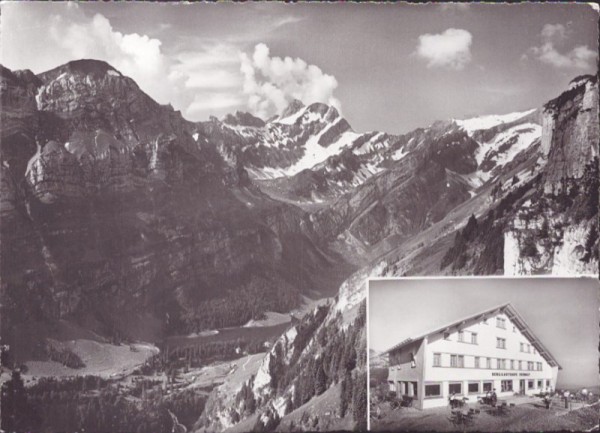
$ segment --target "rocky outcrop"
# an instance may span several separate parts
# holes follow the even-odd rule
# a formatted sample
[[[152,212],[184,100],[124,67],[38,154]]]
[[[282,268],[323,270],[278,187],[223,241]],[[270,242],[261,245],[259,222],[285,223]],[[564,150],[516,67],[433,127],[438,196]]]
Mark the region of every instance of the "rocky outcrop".
[[[596,77],[584,76],[574,80],[567,91],[545,105],[541,147],[547,161],[543,170],[541,181],[533,195],[517,210],[504,235],[504,272],[508,275],[550,273],[558,275],[575,274],[598,274],[597,239],[591,238],[591,233],[597,233],[598,197],[598,149],[599,137],[598,114],[598,87]]]
[[[581,178],[586,164],[598,154],[599,133],[598,112],[599,103],[597,77],[588,76],[577,80],[572,87],[557,98],[546,104],[544,114],[544,125],[545,131],[543,135],[542,147],[547,153],[548,162],[544,178],[544,193],[559,193],[564,185],[564,180]]]
[[[557,276],[578,275],[585,275],[596,276],[598,269],[598,262],[597,258],[586,260],[586,251],[585,244],[594,221],[571,225],[554,233],[552,242],[536,237],[539,223],[534,227],[530,227],[526,230],[514,228],[504,234],[504,275],[509,276],[548,274]],[[545,217],[539,218],[543,223]]]

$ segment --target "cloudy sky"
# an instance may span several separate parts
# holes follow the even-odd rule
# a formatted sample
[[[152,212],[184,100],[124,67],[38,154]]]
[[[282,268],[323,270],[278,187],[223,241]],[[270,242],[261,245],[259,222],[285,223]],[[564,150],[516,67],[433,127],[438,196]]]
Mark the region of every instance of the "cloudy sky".
[[[597,280],[586,279],[539,278],[518,280],[507,278],[482,279],[450,279],[387,281],[381,280],[370,283],[369,302],[369,346],[379,351],[388,349],[406,338],[411,338],[466,316],[509,302],[513,305],[538,337],[563,367],[558,376],[558,387],[596,386],[600,385],[598,374],[598,357],[600,312],[600,293]]]
[[[468,5],[345,4],[156,4],[106,3],[88,4],[25,2],[2,2],[0,62],[11,69],[30,69],[38,73],[74,59],[93,58],[105,60],[137,81],[141,88],[161,103],[172,103],[189,120],[203,120],[212,114],[219,117],[236,110],[246,110],[265,118],[282,110],[295,97],[307,103],[321,101],[338,107],[356,131],[381,130],[398,134],[442,119],[525,110],[540,105],[559,94],[576,75],[596,72],[598,46],[597,12],[586,4],[526,4],[518,5],[472,4]]]

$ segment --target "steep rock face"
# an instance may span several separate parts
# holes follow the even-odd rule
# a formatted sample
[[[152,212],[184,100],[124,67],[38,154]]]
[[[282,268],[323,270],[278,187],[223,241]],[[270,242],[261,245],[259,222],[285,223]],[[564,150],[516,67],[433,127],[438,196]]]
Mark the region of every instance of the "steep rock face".
[[[55,141],[49,141],[29,162],[26,173],[26,179],[32,189],[33,194],[43,203],[52,203],[61,197],[70,198],[83,196],[85,188],[85,183],[83,177],[83,171],[76,157]]]
[[[18,217],[18,198],[24,194],[21,183],[22,176],[26,168],[28,160],[36,151],[35,136],[41,120],[35,103],[35,93],[40,81],[29,71],[11,71],[0,65],[0,156],[2,160],[2,178],[0,179],[2,191],[0,198],[0,206],[2,221]]]
[[[596,77],[584,76],[574,80],[568,90],[545,105],[541,147],[547,159],[540,184],[532,197],[517,212],[514,219],[508,226],[505,236],[504,269],[506,274],[513,275],[550,272],[554,274],[576,273],[596,274],[598,269],[597,240],[598,191],[598,87]],[[537,215],[538,221],[533,231],[523,221],[530,221],[532,212]],[[546,235],[536,241],[533,236],[540,231]]]
[[[587,222],[578,224],[573,224],[563,230],[558,231],[555,235],[556,239],[552,243],[544,239],[534,240],[535,230],[540,230],[540,223],[533,227],[529,226],[529,231],[512,229],[504,234],[504,275],[509,276],[548,274],[560,276],[571,275],[597,275],[598,267],[598,258],[586,259],[586,250],[585,245],[594,222]]]
[[[547,151],[548,162],[544,182],[544,193],[560,192],[564,179],[574,179],[582,177],[585,165],[598,154],[599,131],[598,116],[598,85],[596,77],[589,76],[575,82],[573,86],[557,98],[546,104],[544,114],[548,126],[552,131],[545,134],[546,139],[543,146]]]

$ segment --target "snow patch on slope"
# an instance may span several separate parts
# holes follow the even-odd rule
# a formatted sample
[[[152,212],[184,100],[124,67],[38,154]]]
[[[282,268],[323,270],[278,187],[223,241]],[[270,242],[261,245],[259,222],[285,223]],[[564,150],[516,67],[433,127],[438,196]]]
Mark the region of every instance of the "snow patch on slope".
[[[304,114],[304,110],[300,109],[302,110],[299,110],[295,113],[291,115],[284,118],[274,120],[274,123],[278,123],[288,125],[293,125],[297,120],[299,118]]]
[[[498,152],[496,155],[490,156],[490,159],[496,162],[496,166],[503,166],[512,160],[517,154],[526,149],[537,139],[541,137],[542,131],[542,126],[532,123],[526,123],[509,129],[497,135],[492,141],[482,144],[476,152],[475,157],[478,163],[481,164],[491,152]],[[516,141],[503,151],[500,150],[501,146],[508,143],[510,139]]]
[[[535,111],[534,109],[522,112],[516,112],[503,115],[490,115],[477,117],[463,120],[453,119],[456,124],[464,129],[469,135],[478,130],[488,129],[501,124],[515,121]]]
[[[249,169],[250,173],[257,178],[274,178],[284,176],[292,176],[306,169],[310,169],[323,162],[330,157],[338,154],[350,145],[361,135],[350,131],[342,133],[337,141],[326,147],[320,146],[319,141],[320,137],[339,122],[339,120],[322,129],[319,133],[310,137],[306,142],[303,156],[295,163],[289,167],[281,168],[275,168],[267,167],[255,170]]]
[[[397,161],[401,159],[409,153],[405,151],[404,147],[401,148],[397,149],[391,156],[391,158],[395,161]]]

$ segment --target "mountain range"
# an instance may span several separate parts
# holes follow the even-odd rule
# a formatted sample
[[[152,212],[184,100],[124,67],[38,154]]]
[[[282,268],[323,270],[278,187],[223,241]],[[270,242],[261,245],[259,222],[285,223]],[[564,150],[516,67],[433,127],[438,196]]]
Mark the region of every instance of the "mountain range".
[[[252,429],[338,429],[361,425],[360,407],[366,385],[364,289],[367,276],[446,275],[598,274],[598,86],[596,76],[577,76],[565,91],[541,107],[522,112],[443,121],[399,135],[377,132],[357,133],[333,106],[294,101],[279,115],[265,121],[243,111],[202,122],[190,122],[170,106],[157,104],[132,80],[102,61],[80,59],[40,74],[0,68],[1,217],[2,337],[17,365],[47,354],[39,351],[69,323],[114,342],[158,342],[170,336],[241,326],[270,312],[287,313],[312,299],[331,298],[294,323],[271,347],[250,378],[232,388],[226,383],[214,389],[194,426],[195,430]],[[327,409],[326,401],[340,400],[357,410]],[[300,390],[307,376],[325,378],[313,388]]]

